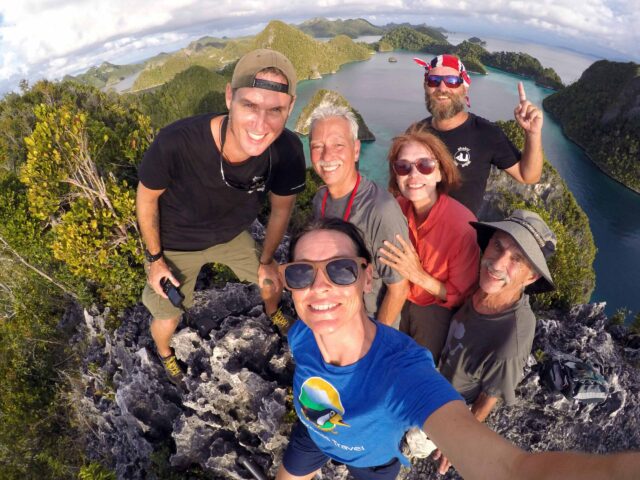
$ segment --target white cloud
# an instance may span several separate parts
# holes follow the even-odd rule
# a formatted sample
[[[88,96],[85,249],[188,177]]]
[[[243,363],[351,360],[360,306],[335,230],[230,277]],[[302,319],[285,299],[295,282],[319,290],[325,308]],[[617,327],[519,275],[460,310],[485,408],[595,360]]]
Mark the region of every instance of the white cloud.
[[[486,0],[482,2],[438,0],[320,0],[313,5],[301,0],[35,0],[11,0],[0,6],[0,90],[7,85],[15,86],[20,78],[58,78],[68,73],[77,73],[103,61],[126,63],[157,53],[159,47],[179,48],[195,37],[203,35],[230,35],[255,31],[251,26],[265,23],[272,18],[297,21],[315,16],[396,20],[432,24],[456,29],[466,24],[465,31],[476,30],[544,37],[551,33],[558,40],[565,40],[575,48],[581,45],[586,52],[593,47],[610,48],[636,61],[640,59],[636,45],[640,44],[640,0],[583,0],[578,6],[574,0]]]

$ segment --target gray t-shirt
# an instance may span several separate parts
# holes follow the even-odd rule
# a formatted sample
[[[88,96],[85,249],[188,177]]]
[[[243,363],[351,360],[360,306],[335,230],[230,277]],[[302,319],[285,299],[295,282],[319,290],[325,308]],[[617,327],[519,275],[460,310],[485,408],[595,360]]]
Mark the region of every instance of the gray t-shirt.
[[[403,238],[408,239],[408,228],[406,219],[397,202],[391,194],[363,176],[354,200],[350,216],[347,220],[357,226],[363,234],[367,246],[373,257],[374,269],[373,290],[364,296],[365,304],[368,314],[375,316],[386,291],[383,284],[387,285],[399,282],[404,278],[393,269],[379,262],[378,251],[383,245],[385,239],[395,243],[395,235],[400,234]],[[328,195],[325,211],[325,216],[343,218],[351,193],[341,198],[333,199]],[[326,191],[326,186],[320,188],[313,199],[313,214],[316,219],[321,217],[322,201]]]
[[[470,297],[452,318],[447,340],[441,356],[439,367],[440,372],[469,403],[473,403],[481,392],[494,397],[502,398],[507,405],[515,402],[515,388],[523,376],[523,368],[531,351],[535,330],[536,319],[530,307],[528,295],[523,295],[513,307],[499,314],[483,315],[475,311]]]

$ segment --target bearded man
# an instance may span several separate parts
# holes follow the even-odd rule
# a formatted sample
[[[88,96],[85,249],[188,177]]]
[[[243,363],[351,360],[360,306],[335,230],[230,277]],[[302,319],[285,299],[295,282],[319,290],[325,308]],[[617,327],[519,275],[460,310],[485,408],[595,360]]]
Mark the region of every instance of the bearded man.
[[[515,120],[524,131],[525,137],[524,151],[520,152],[508,139],[501,129],[489,121],[465,110],[465,104],[470,107],[468,93],[471,80],[463,64],[458,57],[444,54],[436,57],[428,63],[418,59],[413,59],[425,69],[424,86],[426,107],[432,116],[424,119],[420,123],[430,126],[447,146],[455,160],[462,177],[462,186],[449,194],[462,203],[477,215],[482,203],[488,177],[492,165],[505,171],[521,184],[533,184],[539,181],[541,175],[543,162],[542,136],[543,112],[527,100],[522,82],[518,83],[519,103],[514,111]]]

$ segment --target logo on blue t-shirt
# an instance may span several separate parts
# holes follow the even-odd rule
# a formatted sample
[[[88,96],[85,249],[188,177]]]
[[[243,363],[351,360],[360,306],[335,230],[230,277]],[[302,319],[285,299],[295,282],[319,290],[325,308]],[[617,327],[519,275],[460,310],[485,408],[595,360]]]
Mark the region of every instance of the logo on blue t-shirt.
[[[350,427],[342,420],[345,413],[344,407],[341,402],[340,395],[334,386],[325,380],[319,377],[311,377],[304,382],[301,388],[299,399],[302,411],[306,418],[322,431],[333,431],[337,426]]]
[[[466,147],[459,147],[454,155],[454,159],[458,167],[467,167],[471,163],[470,152],[470,148]]]

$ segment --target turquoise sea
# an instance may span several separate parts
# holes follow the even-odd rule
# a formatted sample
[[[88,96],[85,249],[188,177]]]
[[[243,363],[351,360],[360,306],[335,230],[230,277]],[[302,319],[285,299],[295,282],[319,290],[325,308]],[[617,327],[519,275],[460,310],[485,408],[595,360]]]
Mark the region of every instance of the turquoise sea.
[[[597,282],[591,301],[606,301],[609,315],[621,307],[628,307],[634,312],[640,312],[640,297],[637,286],[640,281],[640,196],[602,174],[581,150],[564,136],[559,126],[546,114],[543,130],[543,142],[547,157],[564,179],[589,218],[598,251],[595,263]],[[326,76],[322,79],[300,82],[297,103],[288,125],[291,129],[301,110],[318,88],[324,88],[338,91],[359,111],[376,137],[376,141],[363,146],[360,161],[361,172],[384,186],[387,181],[386,154],[392,137],[413,122],[427,116],[422,85],[423,70],[412,62],[413,53],[394,52],[374,55],[369,61],[352,63],[344,66],[336,74]],[[470,91],[471,111],[491,120],[510,120],[518,100],[517,85],[520,77],[491,69],[488,76],[472,75],[472,85]],[[529,101],[540,106],[544,97],[554,92],[535,85],[533,81],[523,80]],[[578,78],[587,64],[584,55],[577,54],[574,63],[577,73],[574,77],[564,70],[563,77]],[[555,64],[565,64],[572,53],[565,50],[558,53]],[[553,50],[544,46],[547,61],[544,65],[554,67]],[[396,56],[398,63],[388,63],[388,56]],[[522,51],[517,46],[510,51]]]

